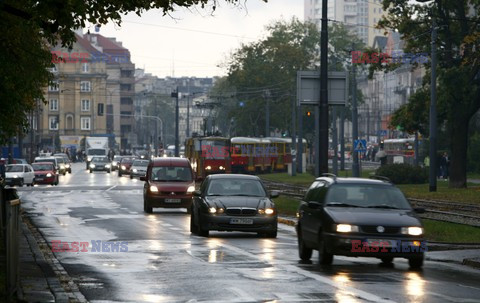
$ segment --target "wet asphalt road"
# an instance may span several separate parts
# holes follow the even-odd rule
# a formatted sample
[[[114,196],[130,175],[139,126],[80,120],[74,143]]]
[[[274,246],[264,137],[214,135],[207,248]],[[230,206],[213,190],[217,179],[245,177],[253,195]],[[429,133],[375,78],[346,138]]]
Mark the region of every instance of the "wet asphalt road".
[[[60,177],[60,185],[55,187],[43,185],[19,189],[24,209],[49,243],[55,240],[71,242],[89,242],[88,252],[56,252],[55,255],[89,301],[168,302],[420,302],[480,302],[480,271],[457,265],[427,261],[422,272],[409,271],[406,260],[396,259],[393,267],[380,266],[377,259],[336,257],[332,267],[321,267],[314,256],[312,264],[299,264],[296,238],[293,227],[280,224],[278,239],[265,239],[249,233],[230,233],[212,232],[209,238],[192,236],[189,231],[189,218],[184,209],[172,210],[154,209],[154,214],[144,214],[142,195],[143,182],[102,172],[88,173],[84,168],[84,164],[73,164],[73,174]],[[91,240],[126,242],[127,252],[92,252]]]

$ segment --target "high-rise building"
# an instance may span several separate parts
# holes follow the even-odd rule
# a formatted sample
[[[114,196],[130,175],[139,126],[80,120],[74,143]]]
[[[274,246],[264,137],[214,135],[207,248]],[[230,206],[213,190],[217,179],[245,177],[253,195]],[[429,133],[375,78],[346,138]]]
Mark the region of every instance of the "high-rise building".
[[[375,36],[383,35],[382,31],[374,28],[384,13],[380,0],[328,0],[327,16],[330,25],[333,22],[338,22],[342,23],[346,26],[362,40],[367,46],[372,46]],[[322,14],[322,0],[304,0],[304,17],[306,21],[311,21],[315,23],[320,27]]]

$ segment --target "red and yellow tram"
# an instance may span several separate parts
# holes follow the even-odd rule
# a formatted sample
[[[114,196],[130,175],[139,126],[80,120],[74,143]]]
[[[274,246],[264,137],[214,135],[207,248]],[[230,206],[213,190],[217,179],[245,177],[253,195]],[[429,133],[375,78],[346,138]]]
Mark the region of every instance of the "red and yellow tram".
[[[203,180],[208,174],[227,173],[231,173],[230,142],[230,138],[218,137],[194,137],[186,139],[185,148],[185,157],[188,158],[196,175],[196,180]]]

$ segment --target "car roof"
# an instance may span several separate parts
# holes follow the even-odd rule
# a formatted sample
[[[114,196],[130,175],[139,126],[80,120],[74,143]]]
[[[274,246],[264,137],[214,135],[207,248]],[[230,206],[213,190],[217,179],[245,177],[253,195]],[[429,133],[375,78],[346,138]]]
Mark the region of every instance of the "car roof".
[[[36,163],[32,163],[32,165],[35,164],[35,165],[39,165],[43,164],[52,165],[52,166],[54,165],[50,162],[34,162]]]
[[[50,160],[54,159],[54,160],[58,157],[52,156],[45,156],[47,157],[43,156],[39,156],[41,157],[36,157],[35,160]]]
[[[171,166],[190,167],[190,163],[188,159],[187,158],[175,157],[158,157],[160,158],[156,158],[151,161],[153,167],[164,166]]]
[[[394,185],[386,180],[372,179],[362,178],[350,177],[352,178],[337,177],[319,177],[314,180],[317,181],[324,181],[334,184],[332,183],[343,184],[368,184],[383,185],[392,186]]]
[[[258,176],[242,174],[216,174],[214,175],[210,175],[206,178],[213,179],[243,179],[260,180],[260,178]]]

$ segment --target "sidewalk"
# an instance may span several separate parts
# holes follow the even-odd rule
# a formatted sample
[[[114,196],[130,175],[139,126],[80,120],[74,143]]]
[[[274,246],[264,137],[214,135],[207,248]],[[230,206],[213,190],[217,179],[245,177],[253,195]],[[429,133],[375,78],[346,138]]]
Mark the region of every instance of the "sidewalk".
[[[86,300],[73,283],[58,261],[50,251],[42,253],[41,246],[48,248],[41,235],[37,232],[32,232],[26,224],[30,224],[22,217],[20,224],[21,227],[19,244],[20,248],[20,262],[19,275],[20,282],[18,294],[19,302],[86,302]]]

